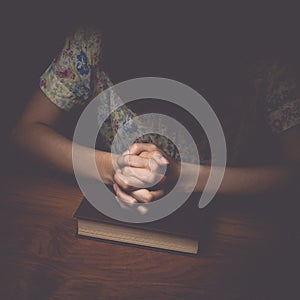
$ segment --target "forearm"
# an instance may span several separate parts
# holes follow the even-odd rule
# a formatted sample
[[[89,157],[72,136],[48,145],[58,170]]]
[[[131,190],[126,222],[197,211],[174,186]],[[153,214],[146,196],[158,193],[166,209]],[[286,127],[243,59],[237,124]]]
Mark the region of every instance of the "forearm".
[[[246,168],[226,168],[222,182],[218,190],[218,194],[229,195],[243,195],[258,194],[281,189],[288,185],[293,175],[293,170],[287,166],[282,165],[280,166],[252,167]],[[197,185],[196,183],[195,191],[202,192],[208,180],[211,168],[210,166],[183,165],[182,171],[185,177],[183,189],[188,191],[194,188],[189,185],[189,179],[193,176],[198,176]],[[218,172],[223,170],[220,167],[216,167]]]
[[[53,129],[47,125],[40,123],[34,123],[32,124],[27,124],[24,126],[17,126],[12,133],[12,139],[16,144],[40,159],[48,164],[61,171],[71,174],[74,173],[72,159],[72,148],[73,142],[58,133]],[[95,176],[89,172],[89,170],[84,162],[90,158],[96,159],[97,166],[103,182],[111,184],[114,172],[111,159],[111,153],[100,151],[77,145],[83,153],[82,157],[79,172],[81,176],[91,177],[94,178]]]

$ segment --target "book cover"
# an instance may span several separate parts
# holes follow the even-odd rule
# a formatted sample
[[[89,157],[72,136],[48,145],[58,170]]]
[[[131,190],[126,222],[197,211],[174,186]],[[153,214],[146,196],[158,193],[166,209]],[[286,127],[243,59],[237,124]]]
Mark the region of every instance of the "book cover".
[[[207,217],[207,210],[198,208],[199,194],[195,193],[178,209],[171,214],[159,220],[146,223],[132,223],[122,222],[111,218],[105,215],[96,209],[84,198],[74,216],[78,221],[78,234],[80,235],[109,240],[118,242],[134,244],[151,247],[196,254],[198,251],[198,243],[201,238],[202,233],[205,228],[205,224]]]

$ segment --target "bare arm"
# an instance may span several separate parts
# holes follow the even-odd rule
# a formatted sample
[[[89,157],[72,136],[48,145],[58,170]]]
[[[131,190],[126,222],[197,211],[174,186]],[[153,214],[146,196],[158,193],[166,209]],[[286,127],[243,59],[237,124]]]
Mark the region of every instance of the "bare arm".
[[[279,138],[284,150],[285,159],[283,163],[277,165],[269,166],[242,168],[225,168],[225,172],[222,183],[218,191],[219,194],[230,195],[246,195],[257,194],[282,189],[299,178],[300,170],[300,124],[287,130],[280,134]],[[202,192],[207,182],[210,172],[211,166],[194,165],[184,163],[180,164],[172,161],[171,166],[172,174],[176,176],[170,180],[176,179],[180,172],[180,167],[184,179],[180,188],[185,191],[189,192],[193,190],[198,192]],[[128,177],[125,184],[118,176],[115,176],[115,180],[124,190],[128,190],[134,183],[130,178],[134,176],[130,168],[123,168],[123,174]],[[136,155],[141,151],[146,151],[149,146],[149,152],[153,151],[149,144],[135,144],[134,149],[131,154]],[[196,187],[190,185],[191,179],[198,177]]]
[[[18,123],[12,131],[12,138],[13,142],[42,160],[54,167],[66,173],[73,173],[72,156],[72,141],[66,138],[55,131],[54,127],[57,122],[64,112],[49,100],[45,94],[38,88],[21,117]],[[91,155],[95,155],[98,169],[104,182],[110,184],[113,180],[114,171],[111,160],[111,154],[107,152],[99,151],[82,147],[82,150],[85,151],[87,157]],[[89,172],[82,167],[82,176],[90,176]]]
[[[279,134],[279,138],[284,150],[284,162],[279,165],[261,167],[245,168],[226,168],[223,180],[218,193],[225,194],[235,194],[239,195],[246,194],[254,194],[281,189],[285,187],[292,182],[299,178],[300,170],[300,125],[297,125]],[[205,166],[200,168],[199,173],[200,174],[196,190],[202,191],[209,175],[210,167]]]
[[[231,195],[244,195],[259,194],[284,188],[291,180],[293,171],[288,167],[284,165],[278,166],[253,167],[245,168],[232,168],[228,167],[226,168],[222,182],[218,190],[218,194]],[[207,166],[199,166],[199,178],[196,186],[195,191],[202,192],[208,179],[211,167]],[[188,185],[188,181],[187,179],[185,189],[189,190]],[[186,170],[187,172],[191,171]]]
[[[278,165],[257,167],[241,168],[225,168],[225,171],[222,183],[218,191],[219,194],[232,195],[244,195],[257,194],[284,188],[299,176],[300,170],[300,124],[287,130],[280,134],[279,138],[284,150],[285,159],[283,163]],[[194,166],[196,165],[183,164],[182,169],[185,179],[183,189],[188,191],[192,189],[189,185],[189,179],[192,176],[199,176],[195,190],[199,192],[203,191],[209,176],[211,167],[209,166]]]

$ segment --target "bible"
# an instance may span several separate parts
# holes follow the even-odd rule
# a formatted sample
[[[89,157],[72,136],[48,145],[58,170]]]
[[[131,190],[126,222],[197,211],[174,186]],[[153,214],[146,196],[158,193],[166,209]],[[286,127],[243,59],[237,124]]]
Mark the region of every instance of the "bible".
[[[105,240],[142,246],[146,247],[162,249],[179,252],[194,254],[198,254],[198,244],[201,233],[205,227],[203,226],[205,218],[205,210],[197,208],[199,199],[194,193],[181,207],[169,215],[159,220],[146,223],[132,223],[122,222],[111,218],[105,215],[96,209],[84,198],[74,216],[77,220],[78,224],[78,235],[88,237]]]

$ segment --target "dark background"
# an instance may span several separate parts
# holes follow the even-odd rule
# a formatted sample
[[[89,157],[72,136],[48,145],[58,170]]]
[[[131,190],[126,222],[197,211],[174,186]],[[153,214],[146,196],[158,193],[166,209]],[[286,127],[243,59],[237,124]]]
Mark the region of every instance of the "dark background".
[[[105,298],[109,295],[120,295],[129,298],[162,295],[185,298],[191,293],[191,299],[216,295],[216,299],[268,299],[297,298],[299,275],[299,197],[291,195],[278,195],[278,201],[271,196],[258,199],[230,199],[212,203],[212,217],[218,219],[218,228],[212,234],[208,231],[208,243],[204,240],[201,247],[209,246],[203,260],[188,260],[182,256],[175,257],[123,247],[112,247],[108,244],[95,246],[94,242],[75,238],[76,226],[72,216],[82,197],[77,187],[55,173],[53,181],[34,172],[32,178],[28,169],[24,175],[13,170],[9,178],[6,172],[25,158],[24,153],[11,147],[8,142],[9,133],[34,90],[38,88],[39,78],[61,47],[66,33],[79,24],[89,22],[103,29],[103,55],[105,68],[114,82],[140,76],[162,76],[179,80],[201,92],[208,100],[237,87],[239,82],[237,74],[243,60],[255,61],[259,56],[264,58],[278,53],[298,65],[299,15],[297,7],[287,7],[287,3],[251,6],[243,4],[235,5],[186,1],[162,1],[140,2],[124,1],[67,1],[34,2],[24,1],[23,3],[9,2],[1,4],[1,89],[0,132],[1,142],[0,173],[10,179],[2,181],[3,187],[1,203],[2,236],[1,251],[2,289],[14,295],[28,295],[29,299],[41,299],[53,294],[63,297]],[[5,295],[3,299],[13,298]]]
[[[229,89],[237,88],[239,84],[238,69],[242,67],[241,61],[253,61],[260,57],[266,57],[278,53],[298,63],[298,23],[297,9],[284,4],[278,5],[233,5],[187,1],[166,1],[162,4],[158,1],[144,2],[138,1],[93,1],[69,2],[48,1],[48,3],[38,2],[14,3],[4,4],[2,21],[1,62],[1,88],[2,102],[0,116],[2,163],[7,162],[6,156],[12,152],[8,145],[8,135],[34,90],[38,87],[39,77],[50,63],[62,46],[65,35],[79,24],[89,23],[102,29],[103,33],[103,66],[114,83],[139,76],[159,76],[176,79],[189,85],[201,93],[209,100]],[[217,89],[214,82],[218,82]]]

